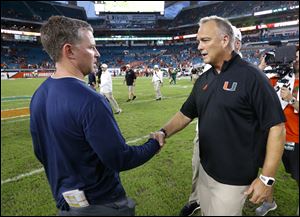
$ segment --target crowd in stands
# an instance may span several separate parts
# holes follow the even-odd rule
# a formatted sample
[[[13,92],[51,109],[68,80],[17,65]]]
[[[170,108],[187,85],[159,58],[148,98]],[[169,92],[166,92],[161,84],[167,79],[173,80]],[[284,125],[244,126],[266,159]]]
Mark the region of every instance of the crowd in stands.
[[[211,15],[215,15],[228,18],[236,17],[240,17],[246,15],[253,14],[254,12],[277,8],[289,7],[299,5],[299,1],[240,1],[238,2],[234,1],[225,1],[203,6],[198,5],[188,8],[184,9],[176,16],[174,20],[169,26],[175,27],[187,24],[195,24],[203,17]]]
[[[178,45],[160,46],[151,47],[147,46],[139,47],[97,47],[97,48],[101,54],[101,62],[106,63],[111,68],[119,68],[128,63],[129,63],[136,69],[152,68],[156,64],[163,68],[188,68],[192,65],[196,65],[202,63],[197,47],[196,43]],[[42,68],[46,69],[51,68],[55,68],[51,60],[38,44],[28,43],[5,42],[1,47],[1,68],[13,68],[17,69],[22,68]]]
[[[57,3],[51,2],[27,1],[1,1],[1,17],[13,18],[17,19],[28,20],[37,22],[41,22],[48,19],[52,15],[63,15],[74,18],[83,20],[87,20],[86,13],[83,8],[79,7],[71,7],[64,4]]]
[[[156,64],[164,68],[185,68],[202,63],[197,47],[195,39],[192,39],[183,41],[167,43],[162,46],[154,46],[149,44],[144,46],[129,46],[119,41],[109,43],[116,43],[117,46],[111,47],[98,45],[98,49],[101,54],[101,62],[106,63],[109,67],[118,68],[128,63],[132,64],[137,69],[144,69],[151,68]],[[165,28],[197,23],[201,17],[214,14],[224,17],[231,17],[244,15],[272,8],[290,7],[295,5],[299,5],[299,1],[277,1],[273,2],[259,1],[242,1],[238,2],[232,1],[224,1],[202,6],[196,5],[183,9],[173,20],[167,19],[159,19],[154,23],[149,26],[142,22],[134,21],[135,25],[131,26],[127,23],[122,24],[118,23],[113,24],[105,19],[88,20],[91,25],[104,28],[134,28],[138,27],[149,28]],[[2,17],[13,18],[36,21],[42,21],[47,19],[52,15],[65,15],[79,19],[86,20],[86,15],[84,10],[79,7],[68,7],[58,3],[26,1],[12,2],[6,1],[1,3],[1,11]],[[54,68],[54,65],[46,53],[42,50],[41,45],[37,42],[28,43],[20,42],[7,42],[3,41],[1,44],[1,68]],[[286,33],[279,34],[265,29],[257,30],[243,34],[243,45],[252,42],[282,40],[299,38],[299,31],[297,27],[297,30]],[[39,32],[39,25],[28,25],[18,24],[12,25],[8,22],[1,22],[1,29],[7,29],[23,31],[30,31]],[[251,62],[256,63],[258,59],[256,50],[245,50],[244,58]]]
[[[141,28],[145,29],[154,28],[162,28],[175,27],[192,24],[197,24],[200,18],[213,14],[219,16],[229,18],[239,17],[251,14],[258,11],[280,8],[288,8],[292,6],[299,5],[299,1],[224,1],[201,6],[203,5],[195,5],[182,9],[173,20],[159,19],[156,22],[150,23],[143,20],[132,20],[125,23],[123,19],[118,22],[110,22],[107,20],[102,18],[91,20],[92,23],[105,28],[116,28],[120,29],[133,28]],[[79,7],[71,7],[63,4],[51,2],[23,1],[6,1],[1,3],[1,17],[14,18],[41,22],[48,19],[52,15],[62,15],[78,19],[87,20],[86,14],[83,8]]]
[[[195,39],[188,40],[169,43],[169,45],[157,46],[149,46],[151,45],[139,46],[98,46],[97,48],[101,54],[101,62],[105,63],[112,68],[119,68],[128,63],[132,64],[137,68],[141,66],[152,67],[157,64],[164,68],[176,68],[178,67],[183,68],[202,63]],[[9,42],[3,41],[1,45],[1,61],[6,67],[11,68],[53,68],[54,66],[46,53],[42,50],[41,45],[37,42]],[[256,30],[247,35],[243,33],[243,43],[245,46],[248,42],[273,41],[287,39],[299,39],[299,31],[293,32],[292,30],[292,34],[286,34],[282,33],[282,35],[273,33],[266,30]],[[244,46],[245,53],[244,58],[253,63],[257,63],[258,59],[254,51]]]
[[[35,43],[13,42],[2,42],[1,47],[1,62],[5,68],[15,69],[19,69],[40,68],[49,69],[54,68],[54,66],[52,62],[49,58],[47,54],[42,50],[40,45]],[[1,67],[2,69],[2,65],[1,63]]]
[[[253,42],[262,41],[277,41],[281,40],[294,39],[299,38],[299,32],[298,28],[294,30],[296,31],[286,32],[283,31],[280,33],[269,32],[269,31],[265,29],[259,30],[255,30],[249,33],[243,37],[243,43]]]
[[[152,68],[155,64],[159,64],[162,68],[187,68],[193,65],[197,65],[202,63],[202,60],[197,49],[197,41],[191,41],[179,42],[179,44],[173,44],[161,46],[115,46],[111,47],[105,46],[98,46],[97,48],[101,55],[101,62],[106,63],[111,68],[119,68],[128,63],[134,66],[136,69],[141,68]],[[46,53],[42,49],[40,44],[36,42],[3,42],[1,46],[1,68],[9,68],[13,69],[22,68],[54,68],[54,65]],[[257,65],[259,58],[257,55],[257,50],[252,50],[244,46],[243,51],[244,59]],[[266,37],[261,35],[254,34],[250,35],[243,35],[243,43],[251,41],[260,41],[266,39],[270,39],[270,36]],[[296,36],[286,36],[289,37],[299,38],[299,31]],[[275,36],[272,40],[278,39],[279,36]],[[284,37],[279,38],[283,39]]]
[[[40,26],[36,26],[31,24],[20,24],[14,23],[13,25],[11,24],[7,24],[1,23],[1,29],[12,30],[20,31],[31,32],[39,32]]]

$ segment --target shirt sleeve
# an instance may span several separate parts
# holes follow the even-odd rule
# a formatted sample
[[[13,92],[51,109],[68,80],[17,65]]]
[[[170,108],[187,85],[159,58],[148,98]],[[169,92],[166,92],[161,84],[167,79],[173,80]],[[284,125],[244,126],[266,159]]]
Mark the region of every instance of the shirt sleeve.
[[[182,106],[180,110],[184,115],[191,119],[195,119],[193,118],[198,117],[198,115],[196,103],[196,88],[197,84],[196,82],[192,90],[192,91],[187,99]]]
[[[151,159],[160,148],[159,144],[155,139],[150,139],[142,145],[138,146],[131,146],[127,145],[125,141],[113,116],[110,106],[102,96],[101,100],[97,99],[92,101],[86,110],[83,120],[83,128],[86,139],[89,144],[96,153],[104,165],[116,171],[122,171],[131,169],[139,166]]]
[[[258,71],[259,72],[248,72],[256,74],[252,79],[251,85],[249,85],[248,91],[250,102],[253,107],[259,122],[261,130],[266,130],[278,124],[286,121],[285,116],[281,107],[280,102],[276,93],[266,76],[262,74]]]

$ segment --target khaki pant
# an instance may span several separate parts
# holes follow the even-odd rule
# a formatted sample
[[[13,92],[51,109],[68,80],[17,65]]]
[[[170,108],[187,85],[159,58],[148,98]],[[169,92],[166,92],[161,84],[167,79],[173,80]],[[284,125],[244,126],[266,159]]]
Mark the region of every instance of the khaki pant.
[[[236,186],[223,184],[216,181],[206,173],[200,163],[199,146],[199,140],[198,133],[197,131],[193,142],[194,146],[192,161],[192,168],[193,172],[192,183],[192,192],[189,198],[189,203],[195,202],[199,203],[201,207],[202,215],[208,216],[215,215],[230,215],[241,216],[246,197],[243,193],[250,186]]]
[[[247,196],[243,193],[248,189],[249,185],[245,186],[226,185],[218,182],[208,175],[204,170],[200,163],[199,172],[199,176],[198,183],[200,198],[201,209],[202,215],[209,216],[241,216],[243,207]]]
[[[200,158],[199,153],[199,142],[198,133],[197,131],[193,142],[194,143],[194,147],[192,159],[192,174],[193,172],[192,179],[192,192],[189,198],[189,203],[196,202],[199,204],[200,202],[199,198],[200,196],[199,189],[197,186],[197,184],[199,177]]]
[[[135,86],[131,85],[129,85],[128,88],[128,99],[133,99],[133,97],[135,96],[134,89],[135,91]]]
[[[160,91],[162,83],[160,81],[156,81],[152,84],[154,85],[154,89],[156,94],[156,99],[158,99],[162,97],[161,90]]]

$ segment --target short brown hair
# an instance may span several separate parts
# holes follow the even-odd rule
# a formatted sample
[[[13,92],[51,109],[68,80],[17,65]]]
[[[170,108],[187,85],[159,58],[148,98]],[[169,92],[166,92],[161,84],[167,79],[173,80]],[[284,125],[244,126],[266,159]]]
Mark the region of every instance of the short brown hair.
[[[40,30],[41,36],[41,42],[45,50],[54,62],[56,62],[60,59],[61,55],[61,50],[63,46],[67,43],[74,44],[78,43],[81,39],[80,31],[78,30],[85,29],[93,32],[92,26],[85,21],[66,17],[62,16],[51,16],[46,23],[42,26]]]

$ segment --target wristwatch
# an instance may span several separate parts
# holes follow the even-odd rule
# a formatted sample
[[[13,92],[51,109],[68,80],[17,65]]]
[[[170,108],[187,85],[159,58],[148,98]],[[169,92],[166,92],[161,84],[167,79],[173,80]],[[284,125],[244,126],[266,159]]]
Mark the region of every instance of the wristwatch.
[[[166,139],[167,135],[167,134],[165,129],[163,128],[162,127],[159,131],[163,132],[165,136]]]
[[[294,98],[293,96],[292,98],[288,103],[291,105],[295,104],[296,100],[295,96]]]
[[[262,182],[267,186],[271,187],[275,182],[275,179],[274,178],[265,176],[261,174],[259,177]]]

